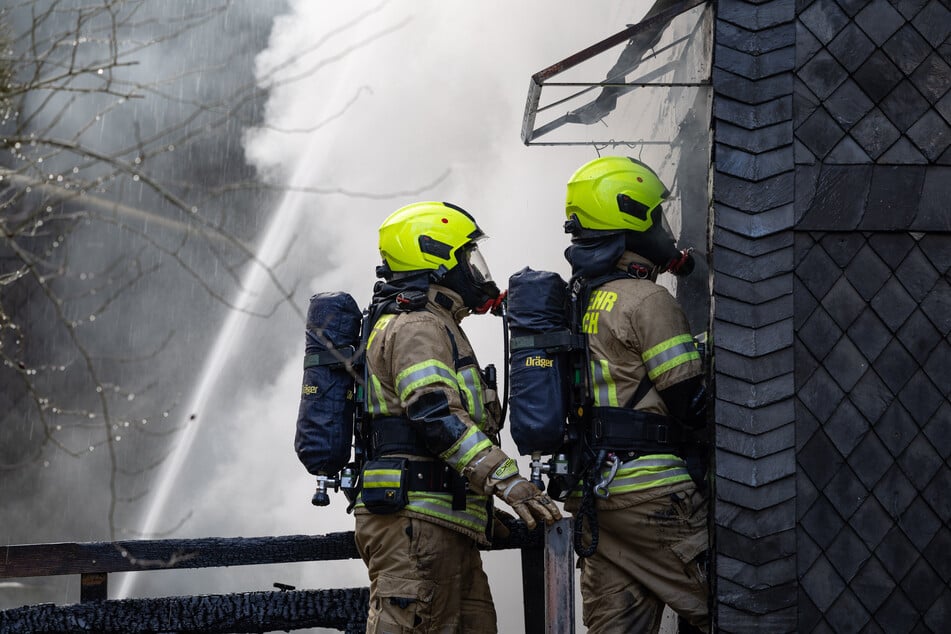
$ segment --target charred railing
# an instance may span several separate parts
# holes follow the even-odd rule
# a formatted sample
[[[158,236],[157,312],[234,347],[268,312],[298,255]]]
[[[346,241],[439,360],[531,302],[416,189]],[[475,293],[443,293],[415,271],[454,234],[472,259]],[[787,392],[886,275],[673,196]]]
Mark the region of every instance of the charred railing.
[[[80,603],[71,605],[42,604],[0,611],[0,632],[11,634],[40,632],[213,633],[286,631],[315,627],[334,628],[351,634],[365,630],[368,588],[301,590],[285,587],[279,590],[230,594],[115,600],[108,600],[108,577],[110,573],[323,561],[358,558],[351,531],[320,536],[295,536],[248,538],[214,538],[183,540],[142,540],[115,542],[37,544],[0,547],[0,579],[61,575],[80,575]],[[573,570],[569,520],[563,520],[547,530],[527,531],[521,521],[509,520],[510,536],[495,541],[492,550],[521,549],[526,633],[535,634],[573,631]]]

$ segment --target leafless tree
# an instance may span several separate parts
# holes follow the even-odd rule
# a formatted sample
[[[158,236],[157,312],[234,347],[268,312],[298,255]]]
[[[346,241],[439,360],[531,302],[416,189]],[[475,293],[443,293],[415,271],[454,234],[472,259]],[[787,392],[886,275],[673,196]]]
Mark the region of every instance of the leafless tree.
[[[0,10],[0,370],[0,501],[13,512],[12,500],[45,500],[51,515],[70,505],[75,486],[43,480],[48,467],[82,460],[84,472],[102,473],[101,481],[81,484],[96,491],[84,512],[107,519],[106,527],[85,532],[108,540],[135,534],[120,512],[148,494],[151,475],[163,459],[183,414],[167,368],[188,368],[201,360],[197,344],[214,326],[207,313],[227,309],[241,284],[241,271],[257,259],[252,246],[265,208],[279,192],[261,180],[245,162],[239,136],[247,126],[259,124],[267,87],[256,84],[250,72],[254,51],[263,47],[278,0],[237,5],[228,0],[151,3],[141,0],[24,0]],[[263,316],[294,296],[294,286],[267,270],[275,301]],[[34,539],[63,538],[46,526],[33,526]],[[332,192],[377,197],[388,193]],[[366,87],[354,87],[355,100]],[[77,473],[78,466],[57,473]],[[304,80],[306,73],[285,80]]]

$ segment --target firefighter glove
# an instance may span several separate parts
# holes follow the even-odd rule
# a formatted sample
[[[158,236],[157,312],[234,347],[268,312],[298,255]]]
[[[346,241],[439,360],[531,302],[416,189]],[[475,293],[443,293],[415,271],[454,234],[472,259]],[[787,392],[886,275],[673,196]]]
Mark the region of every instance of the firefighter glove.
[[[537,519],[543,521],[546,525],[550,525],[561,518],[561,513],[551,498],[518,474],[518,469],[515,461],[507,457],[491,474],[489,480],[493,493],[512,507],[516,514],[526,523],[526,527],[530,530],[534,530],[537,524]]]

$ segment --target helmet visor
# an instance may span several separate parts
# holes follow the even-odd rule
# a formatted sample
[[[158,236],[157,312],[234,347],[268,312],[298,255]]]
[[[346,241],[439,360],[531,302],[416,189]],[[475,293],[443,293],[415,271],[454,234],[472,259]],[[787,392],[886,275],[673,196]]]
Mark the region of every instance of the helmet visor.
[[[472,279],[477,285],[494,281],[493,280],[487,264],[482,254],[476,245],[473,245],[466,250],[464,256],[467,267],[472,277]]]

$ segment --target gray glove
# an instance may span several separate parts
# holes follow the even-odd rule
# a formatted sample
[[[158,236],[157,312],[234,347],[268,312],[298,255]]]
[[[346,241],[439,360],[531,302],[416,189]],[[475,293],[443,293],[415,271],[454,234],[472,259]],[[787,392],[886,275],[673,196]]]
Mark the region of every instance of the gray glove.
[[[543,521],[546,525],[550,525],[561,518],[561,513],[551,498],[518,474],[518,468],[514,461],[508,458],[499,465],[489,477],[489,483],[494,494],[511,506],[517,515],[525,522],[528,529],[533,530],[537,524],[537,520]]]

